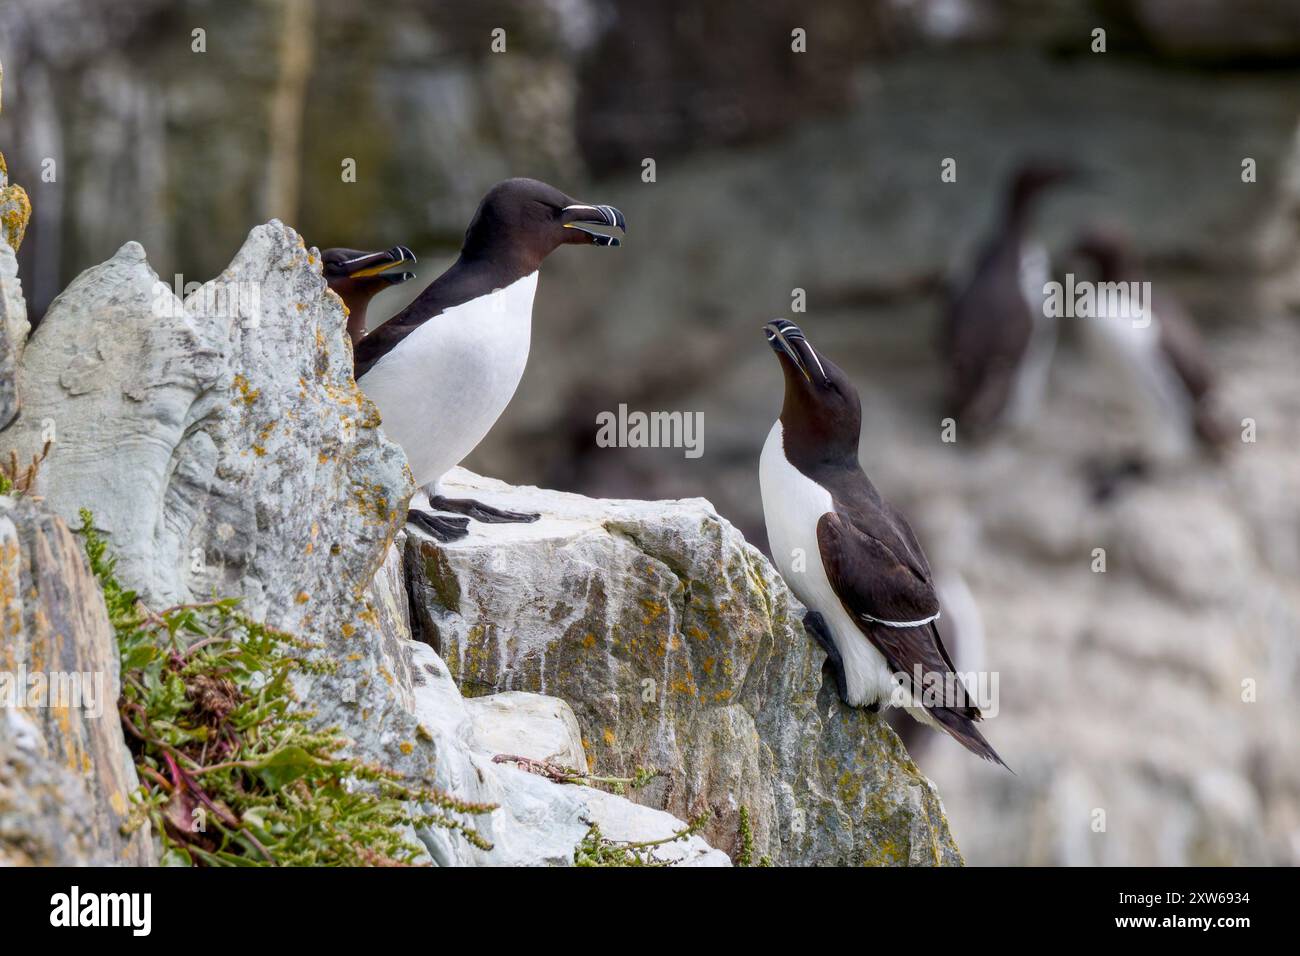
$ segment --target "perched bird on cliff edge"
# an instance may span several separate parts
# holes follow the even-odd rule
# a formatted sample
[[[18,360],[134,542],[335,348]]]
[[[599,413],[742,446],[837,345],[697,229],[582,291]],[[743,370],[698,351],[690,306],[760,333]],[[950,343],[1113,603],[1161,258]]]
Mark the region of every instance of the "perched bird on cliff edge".
[[[979,437],[1001,424],[1020,425],[1029,419],[1043,398],[1057,333],[1055,317],[1045,314],[1043,289],[1050,276],[1050,260],[1046,249],[1032,239],[1030,228],[1031,215],[1039,197],[1051,186],[1081,177],[1080,171],[1064,165],[1039,161],[1023,165],[1013,177],[997,229],[984,246],[969,280],[953,294],[941,334],[941,346],[949,371],[948,411],[961,427]]]
[[[877,710],[880,703],[900,704],[917,720],[944,731],[976,755],[1006,766],[974,725],[983,715],[970,700],[937,631],[939,606],[929,565],[912,531],[899,512],[881,498],[858,462],[861,409],[858,393],[841,370],[814,349],[796,324],[778,319],[763,330],[778,359],[785,380],[783,408],[766,441],[760,459],[761,498],[774,561],[792,590],[808,609],[803,625],[825,650],[841,697],[848,705]],[[936,686],[949,690],[932,697],[924,692]]]
[[[407,271],[395,271],[397,267],[416,263],[416,258],[409,248],[400,245],[382,252],[369,252],[333,247],[322,252],[323,271],[329,287],[341,297],[348,310],[347,331],[354,348],[366,332],[366,315],[369,302],[380,291],[414,278],[414,273]]]
[[[1192,320],[1174,296],[1152,293],[1141,316],[1136,316],[1128,298],[1097,294],[1095,315],[1079,318],[1084,338],[1093,353],[1118,370],[1129,387],[1126,397],[1141,417],[1143,444],[1153,452],[1177,457],[1189,453],[1197,442],[1210,453],[1221,451],[1230,432],[1214,407],[1214,376],[1208,356]],[[1116,290],[1122,284],[1131,289],[1142,281],[1141,265],[1124,234],[1112,226],[1095,226],[1075,244],[1074,254],[1094,263],[1098,280]]]
[[[436,482],[475,448],[508,405],[523,374],[529,350],[533,300],[541,262],[560,245],[574,243],[608,247],[622,244],[614,232],[626,233],[625,216],[611,205],[587,205],[540,181],[518,178],[497,183],[484,197],[467,230],[458,260],[402,311],[361,339],[354,351],[354,372],[358,384],[380,409],[384,431],[403,447],[417,484],[434,512],[449,512],[487,522],[535,521],[540,515],[505,511],[471,500],[442,497]],[[466,536],[468,519],[411,509],[407,519],[444,542]]]

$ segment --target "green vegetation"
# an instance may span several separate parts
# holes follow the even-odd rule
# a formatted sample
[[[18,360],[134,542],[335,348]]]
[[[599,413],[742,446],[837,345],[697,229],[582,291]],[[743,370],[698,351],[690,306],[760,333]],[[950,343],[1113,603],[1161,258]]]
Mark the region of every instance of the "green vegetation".
[[[19,496],[30,491],[34,485],[41,465],[52,449],[52,442],[47,441],[39,454],[35,455],[27,466],[20,466],[16,452],[11,450],[9,460],[5,462],[0,462],[0,495],[8,495]]]
[[[591,823],[583,839],[575,849],[574,860],[576,866],[623,867],[664,867],[672,865],[672,861],[656,858],[654,849],[687,838],[703,829],[711,815],[706,811],[681,830],[668,837],[655,840],[635,842],[613,840],[605,837],[597,824]],[[496,763],[513,763],[528,772],[540,775],[560,784],[577,784],[608,788],[610,792],[621,795],[628,789],[638,789],[662,774],[660,770],[637,767],[632,777],[601,776],[583,772],[549,761],[508,754],[497,754],[492,761]]]
[[[335,728],[313,729],[310,712],[298,705],[290,680],[295,671],[326,673],[331,667],[309,659],[310,644],[239,614],[237,598],[182,605],[154,613],[115,579],[115,562],[85,509],[80,530],[90,566],[101,587],[121,653],[121,718],[142,784],[130,827],[151,821],[161,842],[164,865],[406,865],[416,862],[421,849],[402,836],[406,825],[440,827],[459,832],[471,844],[487,851],[492,846],[458,817],[489,813],[494,805],[465,803],[432,788],[411,785],[393,771],[339,755],[348,742]]]
[[[672,865],[672,861],[658,859],[654,852],[656,848],[687,838],[702,830],[711,817],[707,811],[688,823],[686,827],[670,836],[655,840],[633,842],[612,840],[604,837],[596,824],[591,824],[586,835],[575,849],[574,859],[575,865],[583,867],[666,867]]]
[[[733,861],[734,865],[738,867],[748,867],[753,865],[753,859],[754,841],[752,828],[747,807],[742,805],[739,811],[738,838],[738,848]]]
[[[659,770],[637,766],[632,777],[603,776],[586,773],[549,761],[508,754],[499,754],[493,757],[493,763],[514,763],[522,769],[545,777],[557,783],[586,785],[601,789],[608,788],[609,792],[623,796],[628,789],[639,789],[663,773]]]

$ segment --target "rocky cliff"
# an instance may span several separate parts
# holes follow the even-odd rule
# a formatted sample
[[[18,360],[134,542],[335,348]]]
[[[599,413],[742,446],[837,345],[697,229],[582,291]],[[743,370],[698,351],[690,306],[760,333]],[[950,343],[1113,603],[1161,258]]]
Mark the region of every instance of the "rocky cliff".
[[[99,591],[78,543],[61,520],[33,502],[0,496],[0,845],[0,865],[145,865],[156,859],[148,828],[131,822],[132,794],[139,783],[127,751],[116,705],[119,691],[117,647]]]
[[[459,470],[446,483],[460,495],[544,514],[535,524],[479,526],[465,540],[441,546],[416,530],[407,544],[407,564],[417,631],[440,652],[458,683],[470,695],[522,689],[557,695],[574,705],[588,762],[603,772],[627,776],[640,765],[665,771],[635,797],[688,818],[709,810],[712,822],[705,831],[714,845],[734,849],[742,807],[750,821],[756,855],[789,864],[932,864],[958,862],[937,796],[880,718],[842,706],[821,673],[825,655],[802,631],[802,610],[768,561],[703,499],[668,502],[612,501],[511,486]]]
[[[384,437],[378,415],[352,382],[342,303],[324,284],[317,253],[279,221],[257,227],[222,274],[182,301],[156,276],[136,242],[80,276],[59,296],[17,359],[20,414],[0,435],[0,455],[46,455],[23,508],[67,541],[65,524],[88,507],[119,560],[118,575],[152,606],[236,594],[257,619],[313,639],[333,671],[301,680],[299,694],[323,724],[341,727],[356,754],[497,810],[474,825],[494,846],[487,852],[442,829],[418,833],[432,861],[442,864],[568,864],[594,822],[606,839],[658,840],[686,827],[683,819],[711,813],[706,833],[663,846],[660,858],[693,864],[728,863],[726,853],[745,849],[739,811],[746,808],[755,862],[959,863],[938,797],[881,721],[841,710],[822,689],[821,656],[796,623],[800,611],[768,563],[704,502],[606,502],[492,485],[491,492],[529,500],[548,515],[535,526],[475,527],[467,541],[444,547],[401,531],[411,481],[400,450]],[[656,769],[663,775],[627,798],[556,781],[491,758],[504,752],[613,778]],[[15,666],[42,666],[26,622],[6,642]],[[92,782],[124,759],[119,738],[81,768]],[[77,618],[59,632],[75,648],[96,634]],[[99,606],[93,588],[65,601],[86,615]],[[50,566],[80,567],[62,552]],[[106,796],[119,809],[120,787]]]

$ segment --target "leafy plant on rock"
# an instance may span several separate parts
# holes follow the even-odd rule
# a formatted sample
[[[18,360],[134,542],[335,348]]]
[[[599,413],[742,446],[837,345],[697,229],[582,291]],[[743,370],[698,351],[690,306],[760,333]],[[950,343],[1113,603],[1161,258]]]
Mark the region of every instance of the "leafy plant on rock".
[[[606,838],[596,823],[591,823],[586,834],[575,850],[574,860],[576,866],[586,867],[669,867],[675,862],[655,856],[655,849],[678,841],[685,840],[702,830],[708,823],[711,816],[707,811],[694,819],[684,828],[667,837],[654,840],[638,841],[623,841]]]
[[[301,707],[290,683],[294,672],[328,673],[330,665],[308,658],[312,644],[248,618],[233,598],[181,605],[154,612],[115,578],[115,560],[85,509],[79,530],[92,571],[99,581],[117,639],[121,662],[120,716],[142,785],[130,827],[151,821],[162,842],[164,865],[405,865],[417,862],[422,850],[406,838],[410,827],[439,827],[455,831],[474,846],[490,851],[491,845],[462,818],[491,812],[494,805],[463,802],[433,788],[411,784],[394,771],[342,755],[349,741],[334,728],[314,729],[311,712]]]

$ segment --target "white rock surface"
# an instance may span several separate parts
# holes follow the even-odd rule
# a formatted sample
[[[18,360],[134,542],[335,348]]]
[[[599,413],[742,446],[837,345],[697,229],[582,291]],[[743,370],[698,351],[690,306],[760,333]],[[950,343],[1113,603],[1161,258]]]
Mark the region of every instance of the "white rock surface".
[[[465,699],[474,727],[475,744],[480,750],[493,754],[508,754],[543,760],[584,773],[589,770],[577,721],[571,707],[561,699],[539,694],[515,691],[508,691],[483,697]]]
[[[127,242],[110,261],[84,272],[53,304],[21,358],[21,414],[0,436],[0,454],[14,449],[24,461],[54,430],[54,448],[40,471],[39,489],[49,508],[70,520],[89,507],[119,559],[118,577],[155,606],[218,595],[241,595],[250,614],[315,641],[336,669],[328,675],[300,676],[295,688],[323,725],[340,727],[358,754],[470,802],[497,804],[498,810],[467,820],[495,846],[483,852],[444,828],[419,832],[432,860],[441,865],[569,865],[593,815],[584,792],[490,760],[502,743],[583,766],[572,713],[561,701],[526,694],[475,702],[471,710],[432,649],[411,640],[399,532],[412,487],[402,451],[383,437],[375,409],[354,386],[341,301],[325,288],[317,255],[291,229],[274,222],[255,228],[229,268],[182,305],[151,269],[139,244]],[[13,844],[37,846],[34,807],[65,783],[31,769],[29,787],[0,773],[0,796],[10,793]],[[608,798],[599,805],[630,834],[658,835],[664,821]],[[691,861],[726,859],[697,839],[688,846]],[[24,749],[3,751],[13,767],[32,767]],[[93,835],[100,824],[87,807],[78,831]],[[93,779],[115,779],[92,753]],[[68,654],[88,652],[71,628]],[[129,787],[122,784],[110,804],[117,809]]]
[[[446,493],[543,516],[528,524],[473,524],[467,538],[443,545],[412,529],[406,545],[407,572],[417,635],[438,647],[458,684],[470,696],[525,690],[564,698],[576,714],[588,763],[597,775],[629,777],[642,767],[662,774],[630,795],[635,802],[669,812],[679,820],[711,814],[703,833],[712,845],[734,853],[739,849],[739,810],[747,810],[754,839],[754,858],[781,864],[949,864],[961,862],[938,795],[879,716],[844,707],[823,677],[824,654],[801,628],[802,609],[768,562],[702,498],[673,501],[602,500],[528,487],[515,487],[459,469],[443,480]]]
[[[597,824],[603,838],[623,842],[640,842],[667,839],[682,831],[685,825],[681,820],[666,812],[637,804],[591,787],[577,787],[586,803],[588,819]],[[652,854],[655,860],[679,866],[731,866],[731,861],[725,853],[711,847],[699,836],[693,835],[685,839],[672,840],[654,848]]]
[[[434,860],[443,865],[466,863],[481,865],[570,865],[575,847],[593,822],[607,838],[628,841],[656,840],[684,830],[686,824],[672,815],[637,805],[624,798],[586,786],[559,784],[511,765],[494,763],[491,758],[502,752],[539,759],[563,757],[565,750],[581,749],[571,708],[556,698],[512,692],[475,699],[464,699],[438,655],[427,645],[409,642],[411,660],[422,676],[415,688],[415,711],[423,726],[431,728],[438,751],[439,784],[466,800],[498,803],[501,807],[476,827],[495,843],[492,852],[477,851],[441,830],[426,831],[421,834]],[[657,858],[683,865],[731,865],[727,856],[696,836],[659,848]]]
[[[17,368],[18,362],[30,328],[26,313],[26,305],[17,271],[17,263],[13,250],[0,240],[0,428],[5,428],[18,412]]]

